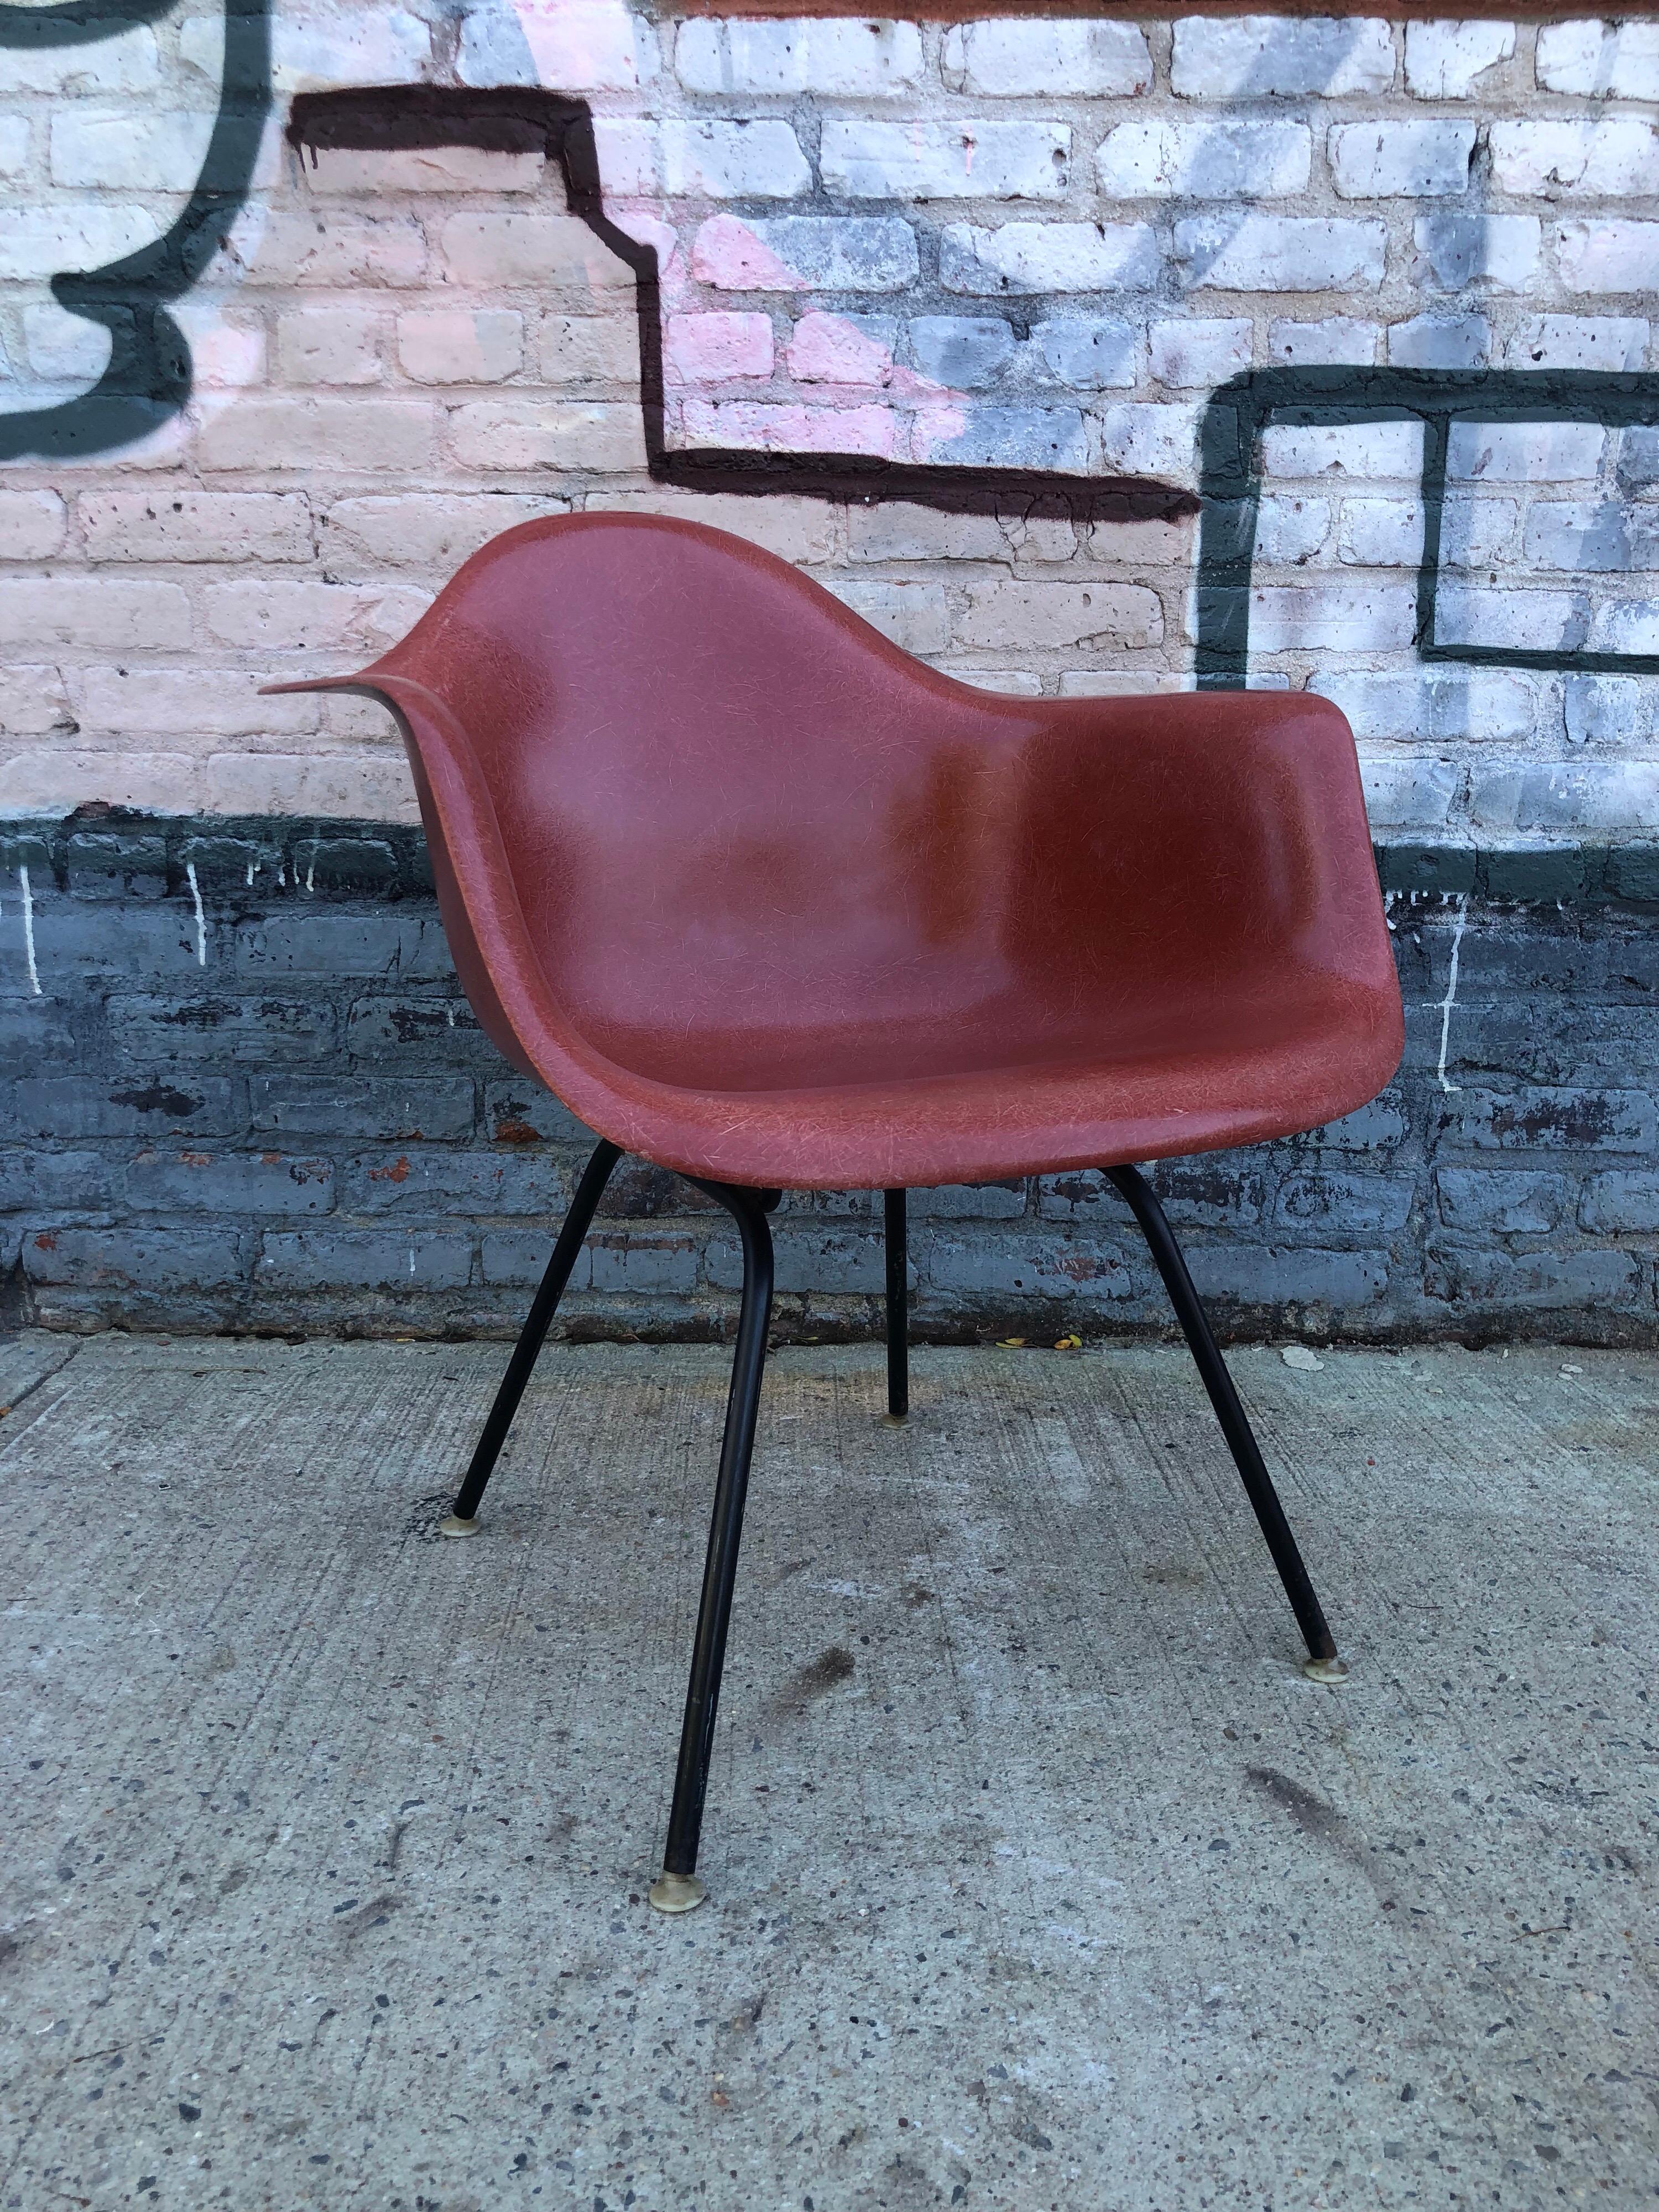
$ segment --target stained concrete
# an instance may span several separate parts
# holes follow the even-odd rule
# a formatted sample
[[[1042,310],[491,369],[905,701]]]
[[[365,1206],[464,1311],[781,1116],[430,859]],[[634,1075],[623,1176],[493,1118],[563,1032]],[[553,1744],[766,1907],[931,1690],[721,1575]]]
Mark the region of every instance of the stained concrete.
[[[1329,1352],[1304,1371],[1262,1348],[1233,1360],[1353,1671],[1340,1692],[1304,1680],[1293,1626],[1184,1355],[1168,1348],[922,1353],[908,1430],[884,1425],[876,1352],[805,1347],[777,1358],[766,1395],[702,1862],[711,1900],[684,1921],[650,1913],[726,1382],[715,1350],[550,1346],[472,1543],[433,1534],[504,1357],[499,1346],[25,1337],[0,1348],[0,1450],[10,1510],[3,2205],[416,2209],[1016,2207],[1016,2212],[1653,2203],[1659,2193],[1654,1705],[1659,1362],[1615,1352]]]

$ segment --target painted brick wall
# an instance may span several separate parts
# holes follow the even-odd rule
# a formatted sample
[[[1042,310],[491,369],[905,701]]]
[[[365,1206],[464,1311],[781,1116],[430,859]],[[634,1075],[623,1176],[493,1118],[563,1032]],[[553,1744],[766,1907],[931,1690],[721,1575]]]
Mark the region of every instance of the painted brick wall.
[[[544,1101],[521,1101],[471,1031],[422,890],[407,771],[386,717],[365,703],[258,698],[270,676],[353,666],[402,633],[470,550],[526,516],[619,505],[695,514],[766,543],[925,659],[994,688],[1079,696],[1232,679],[1326,690],[1352,719],[1395,885],[1474,903],[1396,914],[1415,1030],[1397,1098],[1317,1142],[1165,1180],[1235,1327],[1337,1326],[1363,1334],[1538,1325],[1645,1331],[1654,1313],[1651,1060],[1644,949],[1659,806],[1659,378],[1650,319],[1659,245],[1659,23],[1223,17],[1090,21],[678,20],[596,0],[179,3],[70,46],[0,29],[0,817],[18,826],[0,874],[0,1257],[18,1301],[65,1323],[177,1315],[274,1326],[497,1327],[524,1302],[577,1141]],[[1080,1189],[934,1194],[917,1249],[926,1328],[1046,1327],[1064,1290],[1100,1328],[1151,1317],[1146,1273],[1097,1194]],[[453,114],[514,86],[557,94],[588,118],[609,246],[541,143],[307,141],[294,101],[426,87]],[[646,1177],[597,1248],[584,1327],[712,1327],[725,1246]],[[791,1326],[807,1334],[866,1327],[879,1260],[857,1200],[827,1200],[784,1222]],[[653,478],[633,240],[656,252],[664,451],[763,462],[759,496]],[[823,497],[797,465],[820,453],[912,471],[906,498]],[[1090,494],[941,512],[939,488],[994,468]],[[1462,921],[1465,980],[1446,1073],[1437,1072],[1447,951]],[[154,264],[167,284],[135,308],[118,272]]]

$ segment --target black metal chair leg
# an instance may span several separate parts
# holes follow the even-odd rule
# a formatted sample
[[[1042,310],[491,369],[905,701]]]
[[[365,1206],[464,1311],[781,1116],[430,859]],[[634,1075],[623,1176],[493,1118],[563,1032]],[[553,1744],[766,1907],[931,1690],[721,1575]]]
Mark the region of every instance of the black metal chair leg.
[[[908,1413],[907,1235],[907,1193],[901,1188],[884,1192],[888,1409],[890,1419],[903,1419]]]
[[[1305,1671],[1319,1680],[1340,1680],[1344,1671],[1334,1642],[1226,1365],[1222,1358],[1177,1243],[1154,1193],[1136,1168],[1119,1165],[1105,1172],[1131,1208],[1146,1241],[1233,1456],[1310,1655]]]
[[[730,1393],[662,1874],[648,1891],[651,1905],[665,1912],[688,1911],[702,1902],[707,1891],[695,1874],[765,1355],[774,1285],[772,1243],[763,1202],[771,1194],[687,1178],[731,1211],[741,1232],[744,1254],[744,1288]]]
[[[548,1330],[611,1174],[622,1156],[619,1147],[603,1139],[596,1148],[580,1179],[548,1267],[517,1342],[448,1519],[440,1525],[446,1536],[470,1536],[477,1532],[478,1508]]]

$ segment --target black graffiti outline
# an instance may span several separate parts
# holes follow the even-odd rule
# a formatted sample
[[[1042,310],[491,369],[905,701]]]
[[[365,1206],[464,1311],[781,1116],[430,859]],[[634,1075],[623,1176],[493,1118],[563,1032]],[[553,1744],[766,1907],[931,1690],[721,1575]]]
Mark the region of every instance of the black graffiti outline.
[[[656,249],[624,232],[605,212],[591,108],[585,100],[534,87],[463,88],[408,86],[301,94],[294,100],[285,135],[301,160],[324,149],[380,149],[465,145],[492,150],[542,150],[562,171],[569,208],[634,273],[639,339],[640,389],[647,471],[652,481],[683,489],[750,496],[793,495],[857,505],[902,501],[948,513],[1092,522],[1171,518],[1196,512],[1196,496],[1152,477],[1087,476],[1035,469],[895,462],[865,455],[668,446],[665,440],[660,281]]]
[[[111,357],[98,381],[85,392],[53,406],[0,414],[0,461],[21,458],[84,459],[124,447],[156,430],[179,413],[190,399],[195,374],[188,341],[167,307],[191,290],[226,243],[231,225],[247,198],[263,131],[271,106],[270,0],[223,0],[225,46],[217,112],[198,179],[182,212],[160,239],[97,271],[56,274],[50,287],[61,307],[110,331]],[[0,46],[35,51],[94,43],[155,21],[170,10],[177,0],[69,0],[44,10],[0,4]]]
[[[1417,572],[1414,644],[1424,661],[1650,675],[1659,671],[1659,655],[1466,645],[1438,641],[1434,635],[1449,429],[1454,420],[1483,422],[1592,422],[1604,428],[1659,425],[1659,375],[1603,371],[1516,371],[1276,367],[1244,372],[1214,389],[1200,427],[1200,532],[1196,594],[1196,678],[1200,689],[1237,688],[1248,676],[1251,577],[1262,477],[1261,434],[1272,420],[1300,426],[1339,427],[1379,421],[1420,421],[1425,428],[1421,491],[1425,516],[1424,546]]]

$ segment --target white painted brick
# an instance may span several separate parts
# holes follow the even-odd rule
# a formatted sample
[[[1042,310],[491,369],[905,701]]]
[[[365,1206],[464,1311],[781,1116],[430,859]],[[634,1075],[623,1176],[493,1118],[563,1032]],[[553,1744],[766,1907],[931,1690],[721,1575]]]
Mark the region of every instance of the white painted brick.
[[[1601,465],[1607,434],[1597,423],[1575,422],[1508,422],[1453,421],[1448,437],[1447,474],[1452,481],[1499,483],[1551,483],[1595,478]]]
[[[1582,595],[1571,592],[1517,589],[1510,581],[1495,589],[1443,581],[1436,593],[1434,631],[1435,642],[1534,650],[1577,650],[1584,644],[1589,619],[1588,605]]]
[[[940,282],[946,290],[983,295],[1105,291],[1149,287],[1157,281],[1160,264],[1155,234],[1150,225],[1012,222],[988,229],[959,223],[945,226],[940,234]]]
[[[61,549],[67,533],[67,511],[61,495],[55,489],[0,489],[0,559],[9,561],[39,561],[50,558]]]
[[[1163,611],[1156,593],[1142,586],[1114,582],[1081,584],[1003,579],[970,586],[968,611],[958,626],[959,642],[975,649],[1024,651],[1085,643],[1124,648],[1155,646],[1163,641]]]
[[[1170,320],[1153,324],[1149,337],[1150,371],[1155,380],[1172,388],[1212,387],[1251,365],[1255,330],[1247,318],[1213,319]]]
[[[157,43],[153,31],[137,26],[95,41],[34,49],[21,46],[0,47],[0,97],[33,93],[74,98],[149,89],[158,83],[161,76]]]
[[[1276,319],[1269,324],[1267,352],[1270,360],[1289,365],[1371,365],[1376,362],[1381,333],[1377,325],[1344,317],[1330,317],[1312,323]]]
[[[693,195],[711,198],[792,198],[810,191],[812,178],[793,128],[776,118],[701,120],[670,118],[658,123],[600,117],[594,126],[601,172],[607,192],[621,198]]]
[[[1304,496],[1268,494],[1258,501],[1253,559],[1258,568],[1277,568],[1304,564],[1322,551],[1329,534],[1332,512],[1328,501]]]
[[[1358,740],[1411,740],[1436,744],[1465,740],[1472,727],[1493,742],[1513,742],[1534,736],[1539,713],[1537,678],[1522,672],[1498,669],[1422,666],[1387,672],[1358,671],[1316,673],[1308,688],[1341,707]],[[1450,762],[1432,765],[1455,776]]]
[[[1074,408],[996,407],[974,405],[945,410],[945,424],[935,428],[923,420],[917,423],[915,453],[917,459],[973,466],[988,466],[1082,472],[1089,466],[1088,439],[1082,414]]]
[[[44,735],[72,731],[75,720],[60,671],[53,665],[15,662],[0,665],[0,732],[9,736]],[[4,785],[8,810],[20,803],[9,785]]]
[[[675,72],[690,91],[703,94],[739,93],[769,95],[809,93],[836,97],[892,98],[915,92],[921,84],[925,64],[921,34],[915,23],[842,19],[718,21],[705,19],[681,23],[675,43]]]
[[[1644,368],[1651,329],[1645,319],[1581,317],[1547,313],[1526,319],[1512,333],[1507,350],[1508,365],[1518,368],[1583,369],[1628,373]]]
[[[29,118],[23,113],[0,117],[0,177],[10,180],[21,178],[29,165],[31,132]]]
[[[1160,671],[1065,671],[1059,678],[1059,696],[1064,698],[1147,696],[1178,693],[1194,689],[1194,678]]]
[[[1292,586],[1260,586],[1250,592],[1249,638],[1253,653],[1293,650],[1368,652],[1405,647],[1413,638],[1416,592],[1410,585],[1319,584]]]
[[[1339,519],[1338,557],[1344,564],[1364,567],[1416,567],[1422,558],[1425,521],[1423,505],[1417,500],[1348,500],[1342,504]]]
[[[1530,118],[1495,121],[1490,129],[1494,179],[1501,191],[1516,195],[1538,195],[1550,199],[1610,198],[1659,195],[1659,127],[1646,118],[1629,114],[1600,118]]]
[[[1524,548],[1526,560],[1532,567],[1583,573],[1611,573],[1659,568],[1659,507],[1644,502],[1534,500],[1527,509]]]
[[[655,79],[660,68],[656,31],[649,21],[616,0],[515,0],[511,9],[473,8],[463,20],[456,70],[463,84],[492,86],[517,82],[543,85],[571,94],[596,91],[630,91]]]
[[[111,357],[111,341],[108,331],[62,307],[54,301],[27,306],[22,317],[25,348],[29,366],[38,378],[84,386],[98,380]]]
[[[899,501],[849,507],[848,517],[849,556],[855,562],[933,560],[1006,560],[1012,549],[1002,523],[997,516],[945,514]]]
[[[846,197],[929,200],[945,198],[1054,200],[1066,196],[1071,133],[1066,125],[1040,121],[964,120],[958,122],[825,121],[822,132],[821,167],[826,189]]]
[[[1629,654],[1659,655],[1659,599],[1603,601],[1595,607],[1589,641],[1593,651]]]
[[[216,118],[211,112],[191,112],[72,108],[52,116],[49,161],[53,183],[68,188],[189,193],[199,179]]]
[[[541,372],[545,381],[555,386],[592,384],[636,384],[640,371],[639,333],[633,316],[591,317],[550,314],[543,319],[540,334]]]
[[[496,383],[515,374],[523,363],[523,317],[512,310],[454,307],[410,313],[398,317],[397,354],[403,372],[417,383]]]
[[[697,386],[738,378],[765,378],[772,373],[774,353],[771,320],[765,313],[715,313],[668,315],[664,329],[664,365],[670,381]]]
[[[426,465],[431,456],[434,424],[432,410],[426,402],[378,397],[362,399],[296,394],[246,394],[204,422],[196,445],[200,465],[208,470],[289,471],[325,468],[352,474]]]
[[[1382,421],[1337,426],[1271,423],[1262,434],[1263,465],[1267,474],[1284,478],[1346,477],[1363,479],[1419,478],[1421,472],[1423,430],[1421,422]]]
[[[270,562],[286,564],[309,561],[313,551],[310,503],[302,493],[205,492],[187,483],[157,483],[138,489],[114,487],[82,492],[76,504],[80,532],[90,559],[200,563]]]
[[[1177,96],[1194,98],[1257,98],[1267,95],[1336,96],[1385,92],[1393,83],[1395,63],[1392,27],[1384,21],[1362,18],[1297,18],[1265,15],[1222,18],[1195,16],[1182,18],[1174,27],[1171,86]]]
[[[1196,434],[1200,410],[1191,403],[1143,403],[1111,406],[1101,411],[1102,460],[1109,471],[1190,482],[1194,471]]]
[[[160,650],[189,645],[191,628],[190,602],[177,584],[61,574],[50,579],[0,580],[0,644],[34,652],[58,646],[100,650],[135,648]]]
[[[70,678],[76,719],[84,732],[137,738],[166,738],[310,733],[319,726],[319,702],[315,696],[261,697],[260,686],[268,680],[265,672],[194,666],[185,668],[94,665],[71,671]]]
[[[1360,757],[1362,784],[1369,817],[1374,828],[1438,830],[1447,822],[1462,781],[1454,763],[1385,754]]]
[[[951,628],[948,599],[943,586],[934,583],[847,580],[834,576],[824,579],[836,597],[903,650],[918,655],[943,652],[949,646]]]
[[[1069,99],[1133,96],[1149,89],[1154,72],[1145,35],[1139,27],[1125,22],[1006,20],[970,23],[952,27],[945,34],[943,58],[944,81],[951,90],[994,96],[1042,96]]]
[[[907,326],[911,355],[921,371],[934,383],[960,390],[979,388],[998,380],[1015,351],[1015,339],[1007,321],[1001,317],[928,316],[912,319]]]
[[[1196,518],[1193,515],[1095,521],[1085,527],[1081,537],[1093,559],[1114,564],[1130,564],[1138,568],[1173,566],[1185,568],[1189,565],[1196,537]]]
[[[549,179],[546,159],[541,151],[449,145],[426,147],[378,148],[307,147],[300,172],[307,196],[319,199],[416,192],[428,196],[461,193],[522,194],[539,191]]]
[[[1126,122],[1113,130],[1097,153],[1097,180],[1104,198],[1262,198],[1297,193],[1307,185],[1311,167],[1311,134],[1304,124],[1287,121],[1165,118]]]
[[[1486,91],[1478,81],[1490,70],[1515,54],[1516,32],[1514,24],[1477,20],[1437,20],[1407,23],[1405,41],[1405,82],[1409,93],[1424,100],[1470,100]]]
[[[1650,741],[1656,734],[1656,708],[1659,707],[1659,696],[1651,680],[1627,675],[1569,676],[1565,684],[1565,711],[1567,737],[1572,744],[1625,744]]]
[[[839,550],[837,511],[826,501],[773,494],[751,498],[734,494],[693,494],[658,487],[647,491],[589,493],[585,510],[678,515],[746,538],[787,559],[804,565],[820,565],[835,558]]]
[[[439,241],[446,281],[458,286],[482,289],[521,286],[541,291],[633,292],[635,282],[633,270],[577,217],[524,211],[457,213],[442,222]]]
[[[1027,672],[981,669],[968,665],[935,661],[939,672],[975,689],[1003,695],[1031,697],[1042,696],[1042,686],[1041,677]]]
[[[458,495],[449,490],[337,500],[321,518],[323,559],[331,568],[352,562],[426,568],[447,574],[499,532],[544,514],[566,511],[568,501],[506,494]]]
[[[1139,380],[1140,332],[1130,325],[1110,319],[1062,317],[1047,319],[1036,326],[1031,336],[1050,374],[1077,388],[1132,387]]]
[[[172,303],[170,311],[191,346],[195,389],[203,394],[242,389],[266,381],[266,330],[256,307],[237,307],[232,313],[224,313],[224,295],[207,291]]]
[[[1335,188],[1342,198],[1431,197],[1462,193],[1468,189],[1477,130],[1473,121],[1414,119],[1357,123],[1333,127],[1328,137],[1328,154]]]
[[[698,280],[724,289],[762,291],[846,290],[892,292],[915,283],[920,270],[915,234],[908,223],[896,217],[786,217],[757,220],[720,216],[702,224],[693,245],[692,273]]]
[[[1578,20],[1540,27],[1536,51],[1537,81],[1543,88],[1559,93],[1584,96],[1659,101],[1659,23],[1650,20],[1609,23],[1595,20]]]
[[[901,453],[908,426],[890,406],[884,404],[845,406],[812,405],[745,400],[726,402],[686,401],[682,410],[686,441],[695,445],[713,445],[790,453],[847,453],[890,459]]]
[[[64,270],[91,270],[123,258],[155,241],[162,228],[147,209],[89,203],[79,205],[9,205],[4,223],[0,226],[0,280],[40,279]]]
[[[1388,356],[1391,365],[1440,369],[1474,369],[1489,365],[1492,334],[1484,316],[1428,314],[1389,327]]]
[[[6,793],[9,811],[17,814],[60,814],[82,805],[110,805],[168,815],[191,815],[202,808],[199,764],[187,754],[135,751],[124,745],[68,748],[57,742],[48,748],[24,748],[0,762],[0,786]]]
[[[190,803],[167,807],[168,811],[416,822],[420,817],[404,747],[390,739],[386,744],[380,750],[296,755],[239,752],[211,755],[204,768],[191,771]]]
[[[311,0],[304,12],[286,9],[275,13],[272,44],[272,84],[278,94],[341,87],[419,81],[429,74],[432,57],[430,27],[410,12],[398,7],[346,5],[327,9]],[[222,40],[221,19],[210,19],[210,40],[216,30]]]
[[[1559,226],[1556,232],[1556,262],[1562,285],[1569,291],[1583,293],[1650,293],[1659,260],[1659,222],[1615,220],[1569,222]]]
[[[246,211],[231,232],[232,256],[243,281],[262,286],[315,285],[336,288],[412,285],[421,282],[426,269],[426,236],[417,219],[407,215],[381,217],[282,210]]]
[[[203,617],[207,630],[223,644],[258,652],[311,649],[376,653],[401,638],[429,604],[430,593],[404,586],[346,586],[311,580],[266,580],[210,583],[203,594]]]
[[[1512,560],[1522,507],[1512,499],[1471,496],[1453,493],[1446,496],[1442,507],[1439,562],[1443,568],[1479,568]]]
[[[1380,222],[1331,218],[1268,216],[1250,211],[1237,216],[1197,217],[1181,221],[1175,225],[1175,257],[1188,266],[1189,282],[1197,288],[1252,292],[1325,290],[1381,285],[1384,273],[1387,233]]]
[[[1541,243],[1541,226],[1536,217],[1525,216],[1447,214],[1418,218],[1413,228],[1416,250],[1439,288],[1455,292],[1478,282],[1487,282],[1502,289],[1520,290],[1530,284],[1538,265]]]
[[[550,469],[606,472],[644,469],[645,459],[641,412],[638,404],[554,401],[531,395],[503,396],[459,406],[451,415],[451,437],[455,457],[461,466],[489,471]]]
[[[386,319],[377,308],[347,305],[308,307],[280,315],[276,327],[278,373],[283,381],[297,385],[364,385],[380,381],[383,373],[381,353],[386,330]]]

